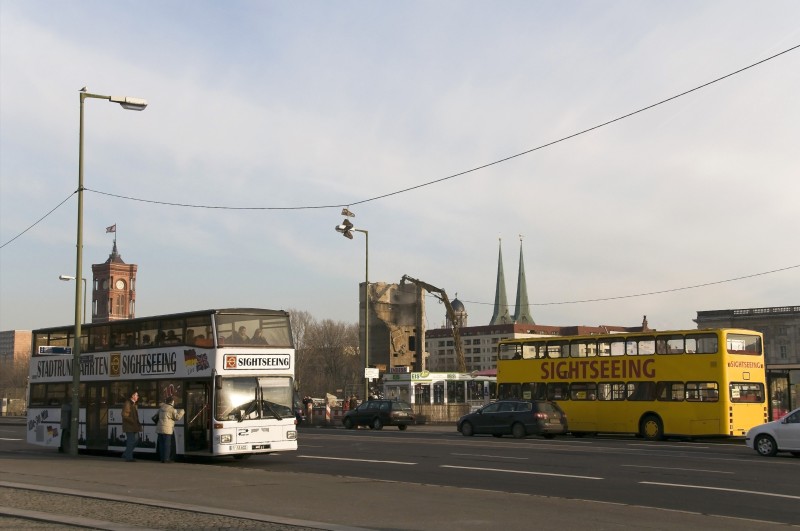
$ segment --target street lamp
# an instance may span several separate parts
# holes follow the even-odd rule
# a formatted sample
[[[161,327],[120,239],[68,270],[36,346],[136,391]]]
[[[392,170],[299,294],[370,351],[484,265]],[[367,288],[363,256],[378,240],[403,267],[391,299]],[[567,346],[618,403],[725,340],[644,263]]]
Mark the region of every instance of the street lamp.
[[[356,229],[346,217],[340,225],[335,226],[335,230],[343,234],[343,236],[349,239],[353,239],[352,231],[359,232],[365,234],[365,328],[365,347],[364,351],[365,355],[365,369],[369,367],[369,283],[368,236],[368,230]],[[365,370],[365,391],[364,400],[369,399],[369,378],[367,378]],[[342,215],[355,216],[349,210],[344,209]]]
[[[74,277],[83,279],[82,270],[83,209],[83,193],[84,189],[83,168],[84,119],[84,101],[88,98],[103,99],[119,104],[127,110],[144,110],[147,105],[147,101],[143,99],[124,96],[107,96],[98,94],[88,93],[85,86],[79,91],[80,101],[79,144],[79,167],[77,232],[76,253],[76,273]],[[81,297],[80,284],[76,281],[73,350],[73,362],[72,367],[73,375],[69,451],[69,455],[78,456],[79,398],[80,374],[81,320]]]
[[[84,325],[86,321],[86,278],[82,278],[83,284],[83,321]],[[65,281],[70,281],[75,280],[75,276],[63,275],[58,276],[60,280]]]

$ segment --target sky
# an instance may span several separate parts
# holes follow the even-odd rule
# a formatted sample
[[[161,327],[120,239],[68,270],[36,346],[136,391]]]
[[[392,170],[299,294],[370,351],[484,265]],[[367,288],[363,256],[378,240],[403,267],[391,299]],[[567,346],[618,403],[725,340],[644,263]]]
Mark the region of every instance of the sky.
[[[138,264],[136,317],[212,308],[253,307],[308,311],[315,319],[358,322],[358,287],[368,274],[370,282],[396,283],[406,274],[441,288],[465,304],[469,326],[489,324],[494,304],[498,254],[502,252],[508,300],[514,310],[519,252],[523,251],[531,314],[538,325],[639,325],[646,314],[650,326],[661,330],[695,328],[696,311],[800,305],[800,252],[797,247],[800,159],[800,48],[657,106],[552,145],[557,141],[699,87],[800,44],[800,3],[732,1],[665,2],[649,1],[305,1],[0,1],[0,331],[66,325],[74,322],[75,286],[58,278],[76,271],[79,91],[146,98],[145,111],[133,113],[102,99],[86,99],[84,114],[84,169],[83,272],[91,284],[91,265],[107,260],[115,237],[124,262]],[[336,232],[344,205],[357,215],[350,220],[360,230],[351,241]],[[427,328],[443,326],[445,307],[431,297],[427,298]]]

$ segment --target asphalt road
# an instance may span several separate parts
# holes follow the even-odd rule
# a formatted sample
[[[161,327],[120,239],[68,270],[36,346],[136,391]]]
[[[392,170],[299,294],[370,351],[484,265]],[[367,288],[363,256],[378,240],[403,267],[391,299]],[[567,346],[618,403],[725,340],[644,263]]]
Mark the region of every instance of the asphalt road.
[[[389,427],[381,431],[302,428],[298,452],[256,457],[246,461],[222,460],[165,465],[144,459],[128,464],[115,457],[82,456],[74,459],[24,443],[25,426],[0,425],[0,468],[4,481],[108,492],[172,503],[188,503],[230,511],[248,511],[283,519],[376,529],[451,529],[480,528],[529,529],[533,523],[544,529],[769,529],[800,524],[800,459],[789,457],[761,458],[738,442],[648,442],[633,438],[496,439],[491,437],[463,437],[451,427],[415,426],[404,432]]]

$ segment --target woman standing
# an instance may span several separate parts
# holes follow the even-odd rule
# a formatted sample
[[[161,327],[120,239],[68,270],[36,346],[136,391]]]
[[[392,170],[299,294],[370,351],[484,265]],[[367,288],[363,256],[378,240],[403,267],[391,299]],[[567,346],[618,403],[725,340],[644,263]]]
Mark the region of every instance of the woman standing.
[[[160,405],[159,417],[156,429],[158,435],[157,444],[157,449],[162,463],[167,463],[172,461],[172,441],[174,434],[174,430],[175,422],[181,419],[185,415],[183,410],[177,410],[174,406],[174,397],[170,396]]]

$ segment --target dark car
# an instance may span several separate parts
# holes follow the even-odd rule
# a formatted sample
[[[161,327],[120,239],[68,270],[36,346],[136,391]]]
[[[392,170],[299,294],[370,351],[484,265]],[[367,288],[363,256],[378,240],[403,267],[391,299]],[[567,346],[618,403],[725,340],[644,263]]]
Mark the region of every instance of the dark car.
[[[395,400],[371,399],[364,402],[352,410],[347,411],[342,418],[342,422],[345,428],[350,429],[360,425],[368,426],[372,429],[380,430],[385,426],[396,426],[401,430],[405,430],[407,426],[416,422],[411,405],[403,401]]]
[[[465,436],[471,436],[477,434],[490,434],[496,437],[510,434],[517,438],[522,438],[529,435],[540,435],[551,439],[554,435],[567,433],[568,429],[566,413],[555,403],[550,401],[526,400],[501,400],[487,405],[476,411],[463,416],[458,420],[457,429]]]

